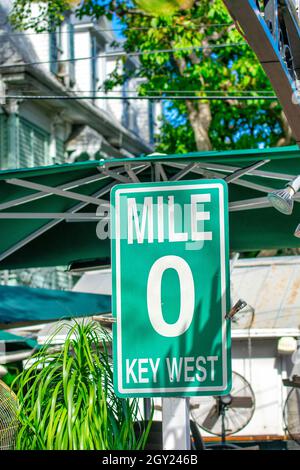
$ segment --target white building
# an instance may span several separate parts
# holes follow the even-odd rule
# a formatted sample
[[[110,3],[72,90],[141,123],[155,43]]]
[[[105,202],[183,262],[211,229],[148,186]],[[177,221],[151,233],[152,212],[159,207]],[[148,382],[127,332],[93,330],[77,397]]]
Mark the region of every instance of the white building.
[[[38,34],[31,30],[22,32],[13,30],[8,21],[8,13],[12,7],[13,0],[2,0],[0,4],[0,169],[36,166],[103,158],[131,157],[152,152],[154,131],[153,120],[153,105],[146,100],[135,101],[98,99],[105,96],[103,91],[98,90],[115,67],[118,56],[110,50],[110,45],[114,38],[111,24],[104,18],[97,22],[92,22],[90,18],[76,19],[70,14],[55,32]],[[0,283],[18,283],[42,287],[54,287],[69,288],[73,285],[71,278],[56,270],[29,270],[24,273],[14,272],[0,273]],[[107,95],[127,97],[127,90],[136,90],[135,82],[129,82],[126,86]],[[137,67],[137,61],[133,58],[125,62],[125,67]],[[58,95],[58,99],[46,99],[41,97]],[[13,95],[14,99],[5,98]]]
[[[104,18],[96,23],[87,18],[80,20],[68,16],[62,26],[52,33],[36,33],[30,30],[23,32],[12,31],[6,17],[13,0],[4,0],[0,6],[0,83],[1,87],[0,126],[0,164],[2,169],[58,163],[80,159],[96,159],[102,156],[116,157],[137,155],[152,152],[153,130],[152,108],[147,101],[139,101],[138,106],[124,100],[106,100],[97,99],[105,94],[98,89],[114,68],[117,59],[117,55],[107,57],[107,51],[113,39],[112,27]],[[114,96],[126,96],[126,90],[115,90]],[[37,98],[44,95],[61,97],[54,100]],[[125,67],[136,67],[135,63],[128,60]],[[16,99],[5,99],[7,95],[21,97]],[[27,96],[33,95],[33,99],[22,99],[22,95]]]

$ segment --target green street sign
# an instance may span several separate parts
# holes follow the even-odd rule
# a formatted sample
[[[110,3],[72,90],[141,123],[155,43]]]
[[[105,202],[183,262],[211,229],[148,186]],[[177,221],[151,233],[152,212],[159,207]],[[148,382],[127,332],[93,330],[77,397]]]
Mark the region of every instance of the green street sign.
[[[189,181],[118,185],[113,188],[111,198],[112,273],[113,277],[113,314],[116,318],[113,334],[114,342],[114,375],[115,391],[120,396],[134,397],[218,395],[229,393],[231,385],[230,326],[225,316],[229,309],[228,199],[226,183],[222,180]]]

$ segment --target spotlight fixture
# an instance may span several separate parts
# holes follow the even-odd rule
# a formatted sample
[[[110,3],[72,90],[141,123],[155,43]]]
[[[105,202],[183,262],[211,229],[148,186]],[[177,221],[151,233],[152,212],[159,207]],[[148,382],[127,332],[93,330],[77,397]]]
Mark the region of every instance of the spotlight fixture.
[[[295,237],[300,238],[300,224],[297,225],[299,226],[297,226],[295,231],[294,234]]]
[[[288,183],[286,188],[274,191],[268,194],[268,198],[273,207],[280,212],[286,215],[291,215],[293,210],[294,198],[295,193],[300,189],[300,174],[296,178]]]
[[[225,319],[231,319],[241,310],[247,306],[247,302],[241,299],[239,299],[236,303],[226,315],[225,314]]]

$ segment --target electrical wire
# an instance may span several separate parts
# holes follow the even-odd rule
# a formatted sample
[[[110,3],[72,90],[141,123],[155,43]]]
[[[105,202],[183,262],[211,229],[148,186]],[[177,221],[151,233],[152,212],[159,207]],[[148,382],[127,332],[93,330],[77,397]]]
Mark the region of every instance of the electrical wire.
[[[231,93],[248,94],[252,93],[261,94],[259,93],[275,96],[273,91],[263,90],[218,90],[160,90],[154,89],[156,90],[147,90],[148,94],[154,93],[155,94],[184,94],[186,95],[198,93],[212,94]],[[100,89],[94,90],[83,90],[66,90],[66,92],[79,93],[87,93],[92,95],[96,93],[102,93],[106,94],[115,93],[119,93],[121,92],[127,94],[138,93],[137,90],[109,90],[105,91]],[[30,90],[26,89],[26,93],[34,93],[38,94],[40,90]],[[22,93],[22,90],[18,91],[14,90],[15,93]]]
[[[12,99],[17,100],[88,100],[86,99],[95,100],[155,100],[178,101],[182,100],[203,101],[208,100],[206,101],[218,100],[222,101],[233,100],[243,101],[250,100],[271,100],[276,101],[279,99],[275,96],[262,96],[256,96],[252,95],[246,96],[245,95],[241,96],[230,95],[224,96],[213,95],[207,96],[167,96],[159,95],[153,96],[149,95],[145,96],[126,96],[128,97],[120,96],[97,96],[72,95],[74,96],[66,95],[38,95],[34,96],[22,95],[9,95],[5,96],[0,96],[0,100]]]
[[[194,46],[168,49],[154,50],[139,51],[127,53],[124,51],[114,53],[110,53],[102,54],[94,56],[81,57],[70,59],[62,59],[43,61],[38,61],[25,63],[21,63],[1,64],[0,69],[11,67],[21,66],[27,66],[48,64],[55,63],[65,63],[86,60],[93,60],[101,58],[128,57],[135,57],[147,55],[153,55],[163,53],[173,53],[180,52],[197,50],[201,51],[208,50],[235,47],[248,46],[248,43],[244,42],[239,43],[212,44],[208,46]]]
[[[202,23],[198,24],[194,23],[187,25],[181,25],[179,24],[163,26],[154,27],[150,26],[146,27],[112,28],[103,28],[97,30],[100,32],[116,32],[137,31],[160,30],[170,29],[183,28],[187,29],[192,26],[194,26],[190,29],[196,29],[196,27],[207,29],[211,28],[226,27],[232,26],[235,23],[231,22],[232,23],[216,23],[210,24]],[[61,31],[46,31],[34,32],[22,31],[18,32],[12,31],[13,32],[8,31],[0,32],[0,37],[5,35],[14,36],[24,36],[41,35],[45,35],[53,33],[62,34],[70,34],[74,31],[66,30]]]

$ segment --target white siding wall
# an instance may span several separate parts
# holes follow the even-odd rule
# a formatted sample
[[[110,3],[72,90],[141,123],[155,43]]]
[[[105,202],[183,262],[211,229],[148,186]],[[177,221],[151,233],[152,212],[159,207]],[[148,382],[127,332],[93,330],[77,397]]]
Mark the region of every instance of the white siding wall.
[[[41,34],[32,34],[30,37],[35,51],[38,57],[39,61],[49,61],[49,34],[43,34],[45,33]],[[50,68],[50,64],[42,64],[42,67],[46,68],[49,72]]]
[[[61,45],[62,53],[60,59],[69,59],[69,36],[68,23],[64,23],[61,27]]]
[[[36,53],[38,57],[39,61],[49,61],[49,34],[41,33],[43,34],[36,34],[34,30],[28,30],[27,33],[32,33],[27,37],[30,38],[30,39]],[[38,5],[36,4],[37,5],[32,5],[32,9],[33,13],[34,14],[38,15]],[[50,69],[50,64],[42,64],[41,66],[45,68],[49,71]]]
[[[232,350],[233,356],[232,366],[233,370],[241,374],[250,382],[254,392],[256,401],[254,416],[247,426],[240,432],[236,435],[284,435],[283,414],[283,409],[286,390],[282,383],[282,359],[277,353],[277,348],[278,338],[268,339],[262,339],[252,340],[252,359],[249,359],[248,340],[233,340],[233,346]]]
[[[160,119],[163,113],[162,101],[159,102],[155,102],[153,106],[153,119],[154,127],[153,132],[154,130],[154,136],[158,133],[161,127],[161,119]]]
[[[92,50],[92,35],[91,33],[93,26],[89,24],[75,24],[74,29],[75,82],[74,90],[82,95],[91,96],[93,90],[92,79],[92,62],[91,58]],[[125,124],[128,130],[140,136],[143,141],[150,141],[149,124],[148,101],[144,100],[134,101],[129,101],[129,125]],[[25,59],[28,61],[35,60],[46,63],[38,65],[49,72],[51,68],[49,61],[50,57],[50,34],[46,33],[38,34],[32,30],[28,30],[26,36],[26,41],[30,41],[37,58]],[[118,100],[108,100],[100,99],[95,101],[96,106],[106,111],[110,116],[112,120],[116,120],[120,123],[124,123],[124,102],[122,99]],[[105,80],[115,68],[116,64],[116,58],[106,58],[102,57],[97,59],[97,72],[98,80],[97,87],[101,86]],[[64,60],[70,58],[70,47],[69,43],[70,35],[68,23],[66,22],[61,27],[60,43],[61,53],[58,58]],[[62,63],[60,66],[60,75],[68,74],[69,70],[68,64]],[[105,53],[105,45],[99,37],[99,46],[97,54],[101,55]],[[125,86],[127,89],[136,90],[136,85],[135,80]],[[122,87],[120,86],[114,89],[114,94],[123,96]],[[61,82],[67,86],[71,85],[69,81],[61,76]],[[33,5],[33,9],[38,15],[38,5]],[[96,96],[104,96],[103,91],[99,91]],[[75,60],[86,57],[88,59],[80,60]],[[50,131],[46,124],[45,129]],[[110,91],[109,96],[114,95]],[[37,120],[43,121],[42,117]],[[42,122],[42,128],[45,124]],[[36,122],[36,117],[33,122]]]
[[[43,110],[39,107],[34,104],[34,102],[30,102],[28,99],[28,101],[24,101],[21,108],[21,116],[25,118],[37,126],[41,128],[47,132],[50,132],[51,128],[51,121],[52,123],[51,115],[48,114]]]
[[[99,58],[98,59],[97,66],[99,82],[98,81],[98,86],[101,87],[106,79],[108,71],[107,70],[107,62],[105,58],[101,57]],[[96,105],[102,109],[107,111],[107,107],[108,103],[107,100],[101,99],[100,100],[96,100]],[[104,95],[103,91],[102,91],[97,94],[98,96],[102,96]],[[103,50],[98,53],[102,56],[105,52],[104,50]]]
[[[123,110],[123,101],[121,100],[108,100],[106,106],[107,111],[113,115],[120,123],[122,122]],[[106,72],[107,76],[112,73],[115,68],[116,64],[116,59],[112,58],[108,58],[106,61]],[[120,96],[122,95],[122,87],[119,86],[114,88],[114,93],[110,92],[109,95],[113,95]]]
[[[146,99],[142,100],[129,100],[129,115],[130,113],[129,122],[130,122],[129,129],[144,140],[149,142],[151,138],[150,121],[149,117],[150,107],[150,102]],[[130,91],[130,96],[137,96],[136,91],[143,80],[139,79],[131,79],[126,88]],[[161,114],[161,105],[158,103],[152,103],[152,108],[153,122],[157,122],[158,118]]]
[[[91,62],[90,58],[85,60],[80,60],[75,62],[76,87],[81,93],[82,94],[89,95],[90,93],[82,93],[82,92],[91,92]],[[75,58],[91,57],[91,40],[89,31],[83,31],[76,29],[75,32]]]

